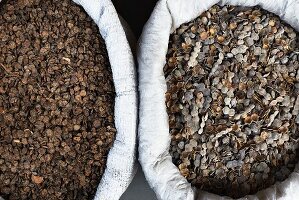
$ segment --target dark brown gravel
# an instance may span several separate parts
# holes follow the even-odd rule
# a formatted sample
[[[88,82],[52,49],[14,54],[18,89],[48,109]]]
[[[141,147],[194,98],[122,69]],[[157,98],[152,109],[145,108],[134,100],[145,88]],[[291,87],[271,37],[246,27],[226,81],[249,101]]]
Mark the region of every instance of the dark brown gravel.
[[[114,90],[111,71],[107,53],[104,42],[99,33],[98,29],[82,8],[76,5],[69,0],[11,0],[0,3],[0,196],[7,199],[92,199],[105,168],[107,154],[113,142],[116,131],[114,124]]]

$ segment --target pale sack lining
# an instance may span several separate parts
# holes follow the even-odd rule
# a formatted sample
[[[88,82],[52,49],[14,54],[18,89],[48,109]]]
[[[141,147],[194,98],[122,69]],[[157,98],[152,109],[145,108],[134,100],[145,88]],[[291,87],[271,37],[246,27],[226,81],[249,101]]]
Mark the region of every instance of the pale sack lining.
[[[192,200],[196,198],[197,200],[232,199],[228,197],[223,197],[192,188],[190,184],[180,173],[177,167],[172,163],[172,159],[169,153],[170,140],[168,120],[165,103],[165,93],[167,89],[163,70],[166,60],[166,56],[170,34],[182,24],[194,19],[215,4],[226,5],[253,6],[259,6],[277,15],[297,30],[299,30],[299,14],[295,15],[299,10],[299,1],[293,0],[210,0],[160,0],[157,4],[149,20],[144,28],[139,44],[138,56],[139,72],[140,110],[139,114],[140,118],[139,127],[139,159],[146,177],[150,185],[154,189],[159,200]],[[269,199],[293,200],[299,197],[299,168],[297,163],[295,171],[284,181],[259,192],[255,195],[250,195],[240,199],[256,200]]]
[[[123,28],[111,0],[72,0],[76,3],[82,6],[97,25],[105,42],[113,75],[113,80],[116,94],[114,111],[115,115],[115,125],[117,130],[116,137],[113,146],[109,152],[105,170],[95,196],[94,200],[118,200],[127,188],[134,176],[136,171],[136,165],[135,161],[136,151],[136,137],[137,115],[137,101],[136,78],[134,59]]]

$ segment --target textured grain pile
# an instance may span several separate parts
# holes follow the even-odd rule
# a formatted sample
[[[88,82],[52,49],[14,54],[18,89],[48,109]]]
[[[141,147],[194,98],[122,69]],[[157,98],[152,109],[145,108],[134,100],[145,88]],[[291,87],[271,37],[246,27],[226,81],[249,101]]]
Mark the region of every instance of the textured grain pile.
[[[0,195],[6,199],[92,199],[105,168],[107,154],[113,142],[116,131],[114,124],[114,99],[115,95],[110,66],[104,42],[100,35],[96,26],[83,10],[69,0],[10,0],[1,3],[0,10]]]
[[[297,151],[298,146],[299,102],[299,87],[298,40],[297,33],[289,26],[284,23],[276,16],[259,8],[246,8],[227,6],[221,7],[216,5],[191,22],[184,24],[170,36],[169,49],[167,55],[167,63],[164,68],[167,83],[166,104],[169,117],[170,133],[172,138],[170,150],[175,165],[177,165],[182,175],[196,187],[217,194],[230,196],[235,198],[254,193],[288,177],[298,160]]]

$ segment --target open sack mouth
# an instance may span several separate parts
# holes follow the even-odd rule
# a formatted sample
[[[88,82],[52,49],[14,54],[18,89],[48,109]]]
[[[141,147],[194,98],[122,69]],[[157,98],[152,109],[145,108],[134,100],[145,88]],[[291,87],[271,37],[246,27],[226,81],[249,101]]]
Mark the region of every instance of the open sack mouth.
[[[140,108],[139,143],[140,161],[150,185],[156,192],[159,199],[229,199],[233,198],[260,199],[292,199],[297,195],[296,188],[298,184],[298,165],[299,78],[297,25],[298,19],[296,12],[298,5],[293,1],[244,1],[240,0],[208,1],[203,2],[194,0],[186,2],[184,1],[160,0],[155,8],[151,17],[145,27],[140,40],[140,48],[138,57],[139,67]],[[160,138],[158,143],[156,138]]]
[[[167,85],[166,102],[171,138],[170,154],[181,173],[193,186],[217,194],[239,198],[249,194],[253,194],[272,185],[277,181],[283,181],[290,175],[298,161],[297,150],[298,146],[299,102],[299,82],[298,40],[296,31],[273,14],[256,7],[248,8],[215,5],[196,19],[179,27],[170,37],[167,60],[164,70]]]
[[[93,199],[105,169],[109,150],[112,146],[117,133],[114,117],[115,91],[110,63],[104,39],[100,35],[97,25],[81,7],[69,0],[58,1],[54,0],[45,1],[33,0],[9,0],[1,3],[0,12],[0,196],[6,199]],[[128,167],[133,168],[133,163]]]

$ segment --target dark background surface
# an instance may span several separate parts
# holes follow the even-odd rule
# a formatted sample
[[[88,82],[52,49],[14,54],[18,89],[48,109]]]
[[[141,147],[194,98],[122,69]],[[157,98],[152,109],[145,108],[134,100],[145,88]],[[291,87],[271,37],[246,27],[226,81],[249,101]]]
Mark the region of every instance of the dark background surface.
[[[145,178],[140,165],[139,166],[138,171],[134,178],[132,182],[126,191],[122,196],[120,199],[121,200],[157,200],[156,196],[152,189],[149,186]]]
[[[144,25],[148,19],[157,1],[158,0],[112,0],[118,13],[127,21],[134,33],[136,38],[138,39],[142,31],[142,29]]]
[[[135,35],[136,39],[138,39],[142,31],[144,25],[150,16],[153,9],[157,1],[158,0],[112,0],[118,12],[126,21],[129,25]],[[138,167],[138,171],[132,182],[126,192],[122,196],[120,200],[155,200],[157,199],[154,192],[150,188],[145,178],[140,165]]]

